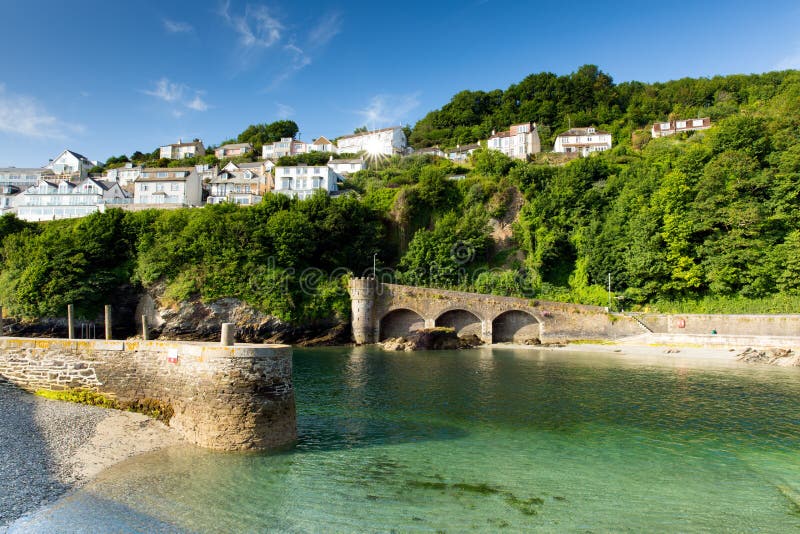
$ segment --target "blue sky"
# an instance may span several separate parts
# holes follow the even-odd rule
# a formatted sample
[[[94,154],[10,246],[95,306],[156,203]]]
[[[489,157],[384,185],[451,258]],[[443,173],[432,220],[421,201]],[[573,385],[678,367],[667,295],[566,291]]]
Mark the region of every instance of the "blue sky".
[[[546,70],[564,75],[592,62],[617,80],[664,81],[677,78],[800,68],[800,1],[786,0],[756,2],[736,0],[572,2],[479,0],[409,2],[349,1],[251,1],[0,0],[4,31],[0,59],[0,166],[41,166],[66,147],[97,160],[137,150],[149,151],[178,139],[198,137],[211,145],[236,135],[250,124],[289,118],[299,123],[302,140],[347,134],[360,124],[375,127],[414,122],[461,90],[505,88],[529,74]]]

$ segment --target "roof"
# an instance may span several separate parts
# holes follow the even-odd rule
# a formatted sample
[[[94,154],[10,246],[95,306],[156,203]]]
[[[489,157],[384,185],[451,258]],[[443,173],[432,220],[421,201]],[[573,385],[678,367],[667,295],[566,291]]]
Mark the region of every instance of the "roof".
[[[373,130],[367,132],[363,132],[356,134],[352,134],[339,137],[338,140],[359,137],[382,132],[391,131],[398,129],[401,129],[401,126],[390,127],[381,129]]]
[[[360,163],[364,163],[364,160],[359,158],[360,159],[332,159],[327,163],[340,164]]]
[[[564,132],[560,133],[557,137],[564,136],[575,136],[590,135],[588,131],[588,127],[583,128],[572,128]],[[610,132],[600,130],[596,130],[590,134],[593,135],[610,135]]]
[[[511,137],[511,133],[509,129],[505,131],[497,132],[488,138],[490,139],[494,138],[498,138]]]
[[[68,153],[80,160],[84,160],[87,162],[92,163],[86,157],[73,151],[69,150],[65,150],[64,152]]]
[[[143,175],[136,178],[135,182],[152,182],[175,181],[187,181],[189,177],[193,175],[197,176],[197,173],[194,167],[177,167],[173,168],[162,168],[144,169],[143,172],[151,173],[166,172],[171,174],[177,172],[184,172],[188,174],[181,176],[169,176],[160,178],[155,175],[145,177]]]
[[[466,152],[470,150],[474,150],[480,148],[480,144],[479,143],[475,143],[475,144],[464,145],[462,146],[453,148],[446,151],[446,152],[450,153],[455,152]]]
[[[321,136],[312,142],[313,145],[321,145],[332,144],[332,142],[325,137]]]
[[[53,174],[52,170],[45,168],[25,168],[8,167],[4,168],[0,168],[0,173],[32,173]]]
[[[176,143],[166,145],[162,145],[162,147],[171,146],[169,147],[174,147],[193,146],[202,145],[202,141],[194,141],[190,142],[186,142]]]
[[[249,143],[235,143],[233,144],[229,144],[223,145],[218,147],[217,150],[224,149],[248,148],[252,149],[253,148],[251,144]]]

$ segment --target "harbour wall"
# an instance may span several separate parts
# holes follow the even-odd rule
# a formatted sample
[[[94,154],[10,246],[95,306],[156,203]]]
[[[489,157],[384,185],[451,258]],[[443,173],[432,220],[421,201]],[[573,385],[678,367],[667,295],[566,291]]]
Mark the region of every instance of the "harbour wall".
[[[635,316],[655,334],[711,334],[715,330],[717,335],[750,336],[766,336],[785,337],[800,336],[800,314],[770,315],[757,315],[689,314],[639,314]]]
[[[56,391],[78,388],[93,390],[120,401],[155,399],[170,405],[175,410],[169,425],[178,430],[190,442],[203,447],[221,450],[271,449],[290,446],[296,439],[296,417],[292,373],[292,348],[285,345],[238,344],[224,347],[218,344],[164,341],[123,341],[14,338],[0,338],[0,376],[27,390],[42,389]]]

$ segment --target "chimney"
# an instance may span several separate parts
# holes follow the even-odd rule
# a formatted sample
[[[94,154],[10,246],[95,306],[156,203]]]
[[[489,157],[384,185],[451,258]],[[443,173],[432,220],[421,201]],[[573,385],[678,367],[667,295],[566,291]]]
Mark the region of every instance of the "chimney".
[[[177,144],[182,144],[182,138],[179,138],[179,143]]]
[[[496,135],[496,131],[493,129],[491,133],[492,136],[495,136]]]

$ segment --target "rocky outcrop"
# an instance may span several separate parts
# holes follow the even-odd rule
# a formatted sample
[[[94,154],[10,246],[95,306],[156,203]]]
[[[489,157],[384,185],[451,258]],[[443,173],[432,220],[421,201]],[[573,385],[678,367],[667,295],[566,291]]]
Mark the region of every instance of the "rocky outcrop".
[[[481,340],[475,335],[466,336],[462,338],[458,337],[454,329],[450,328],[432,328],[428,329],[422,329],[412,333],[408,336],[388,339],[380,343],[384,350],[393,351],[443,350],[453,350],[461,348],[471,348],[482,344]]]
[[[789,367],[800,366],[800,354],[794,353],[791,349],[773,348],[764,350],[760,350],[752,348],[748,348],[736,356],[736,360],[748,363],[753,363]]]
[[[146,315],[151,338],[194,341],[219,341],[222,323],[234,323],[236,327],[236,343],[285,343],[305,346],[343,344],[349,343],[351,339],[349,324],[335,319],[320,321],[299,326],[291,324],[271,315],[262,313],[246,303],[234,298],[224,298],[207,303],[195,298],[175,304],[167,305],[162,302],[163,286],[157,285],[141,297],[137,311],[137,318]]]

